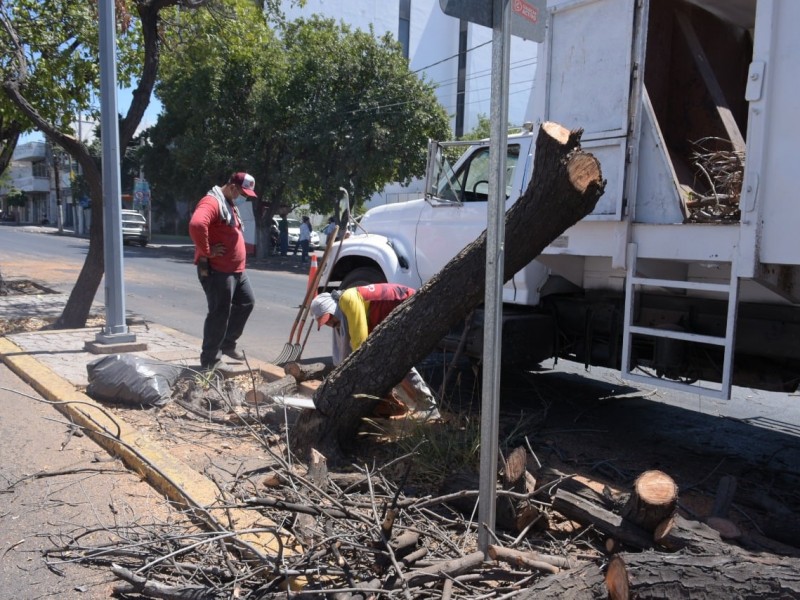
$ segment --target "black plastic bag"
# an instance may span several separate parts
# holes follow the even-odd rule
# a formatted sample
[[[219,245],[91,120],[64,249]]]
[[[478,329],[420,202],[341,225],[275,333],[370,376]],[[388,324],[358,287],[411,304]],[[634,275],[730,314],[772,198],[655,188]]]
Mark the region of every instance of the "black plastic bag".
[[[170,400],[172,386],[185,369],[181,366],[128,354],[118,354],[105,356],[89,363],[87,369],[89,382],[86,393],[95,400],[129,405],[138,407],[163,406]]]

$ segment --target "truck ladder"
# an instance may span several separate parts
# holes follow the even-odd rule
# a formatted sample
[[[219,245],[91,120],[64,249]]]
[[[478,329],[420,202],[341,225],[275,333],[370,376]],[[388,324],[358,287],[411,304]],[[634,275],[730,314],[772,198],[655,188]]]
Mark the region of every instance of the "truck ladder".
[[[622,357],[622,376],[629,380],[722,399],[729,399],[731,390],[734,348],[739,289],[739,281],[734,264],[731,265],[731,278],[729,284],[722,284],[650,278],[639,275],[637,269],[637,244],[629,243],[627,250],[627,274],[626,279]],[[724,337],[713,336],[641,326],[633,324],[635,294],[639,286],[657,287],[700,291],[721,292],[727,296],[728,307]],[[633,335],[641,335],[657,339],[664,338],[721,346],[724,350],[721,384],[720,389],[634,373],[631,369]]]

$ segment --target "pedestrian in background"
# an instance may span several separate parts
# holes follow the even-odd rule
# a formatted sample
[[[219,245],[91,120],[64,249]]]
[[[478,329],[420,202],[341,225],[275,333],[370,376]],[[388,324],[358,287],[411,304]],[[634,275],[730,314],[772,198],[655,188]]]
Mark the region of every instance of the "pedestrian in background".
[[[323,230],[323,234],[328,236],[332,234],[336,227],[336,222],[334,217],[330,217],[327,224]]]
[[[343,291],[318,294],[310,305],[310,310],[317,322],[319,330],[323,324],[333,328],[332,360],[334,365],[338,365],[352,352],[358,349],[364,342],[369,334],[391,311],[414,293],[414,289],[403,285],[386,283],[349,288]],[[422,415],[427,419],[436,419],[440,418],[436,403],[435,396],[416,369],[413,366],[409,372],[394,390],[408,409]]]
[[[310,218],[307,216],[303,216],[299,229],[299,236],[293,253],[296,254],[299,246],[301,253],[301,263],[305,264],[309,262],[309,253],[310,239],[312,228],[311,229]]]
[[[202,349],[200,357],[201,369],[208,370],[219,367],[222,354],[238,360],[244,360],[244,355],[236,346],[254,306],[254,295],[245,270],[246,254],[242,221],[234,201],[242,195],[251,198],[256,197],[254,190],[254,178],[247,173],[238,172],[233,174],[224,186],[215,186],[198,202],[189,224],[189,232],[195,246],[194,262],[197,266],[198,277],[207,299],[208,311],[204,324]]]
[[[289,242],[288,231],[288,221],[285,215],[281,215],[281,217],[278,226],[279,230],[280,252],[280,256],[288,256],[288,246]]]

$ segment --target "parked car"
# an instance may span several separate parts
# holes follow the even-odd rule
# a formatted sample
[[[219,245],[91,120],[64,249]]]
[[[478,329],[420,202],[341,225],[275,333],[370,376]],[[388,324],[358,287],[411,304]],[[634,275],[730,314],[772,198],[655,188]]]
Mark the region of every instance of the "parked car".
[[[122,236],[123,244],[130,243],[136,243],[143,247],[147,245],[149,241],[149,229],[146,218],[140,213],[134,210],[127,210],[123,209],[121,212]]]
[[[288,225],[289,251],[292,251],[299,238],[300,230],[300,220],[287,217]],[[317,231],[312,230],[310,237],[310,250],[316,250],[320,248],[320,237]],[[279,228],[280,217],[274,217],[273,220],[275,227]]]

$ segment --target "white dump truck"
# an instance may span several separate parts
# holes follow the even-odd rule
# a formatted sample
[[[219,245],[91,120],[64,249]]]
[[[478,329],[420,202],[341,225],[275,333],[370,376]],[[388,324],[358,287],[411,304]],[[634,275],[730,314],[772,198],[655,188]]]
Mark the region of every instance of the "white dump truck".
[[[584,130],[581,146],[599,159],[607,186],[594,211],[559,237],[504,287],[503,365],[555,357],[619,369],[626,378],[727,398],[732,384],[784,391],[796,390],[800,376],[800,193],[794,175],[794,145],[800,136],[800,0],[549,0],[547,35],[539,50],[531,131],[508,136],[506,206],[513,204],[529,185],[537,126],[545,120]],[[390,281],[420,287],[487,227],[488,142],[471,144],[451,166],[447,161],[448,144],[431,143],[425,198],[371,209],[361,219],[359,232],[344,241],[329,278],[343,287],[366,282]],[[480,356],[479,317],[470,324],[468,351]]]

